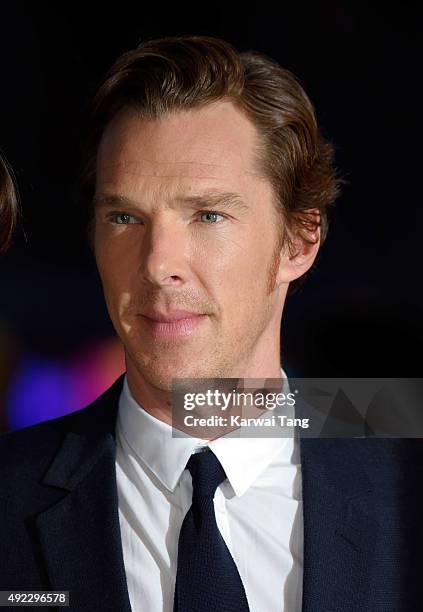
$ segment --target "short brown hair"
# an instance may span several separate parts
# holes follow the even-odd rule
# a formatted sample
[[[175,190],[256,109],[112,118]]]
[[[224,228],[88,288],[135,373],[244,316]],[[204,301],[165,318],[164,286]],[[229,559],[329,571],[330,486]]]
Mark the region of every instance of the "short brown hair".
[[[95,160],[100,139],[108,122],[123,108],[135,107],[141,117],[153,120],[180,110],[196,108],[223,99],[229,100],[252,121],[262,138],[255,157],[257,171],[267,177],[274,189],[276,206],[280,214],[281,245],[287,243],[288,251],[293,254],[292,233],[310,243],[309,234],[320,224],[321,244],[326,237],[328,225],[328,209],[338,195],[340,182],[333,166],[334,147],[320,134],[312,104],[295,76],[270,58],[256,51],[239,52],[227,42],[217,37],[186,35],[144,41],[136,48],[120,56],[111,68],[93,100],[86,139],[83,150],[84,160],[80,192],[88,213],[89,228],[93,217],[92,202],[95,186]],[[303,276],[290,284],[289,293],[293,293],[303,281]],[[310,213],[310,209],[318,209],[320,218]]]
[[[12,177],[11,172],[5,159],[0,155],[0,252],[4,251],[10,244],[16,226],[18,210],[17,197]]]

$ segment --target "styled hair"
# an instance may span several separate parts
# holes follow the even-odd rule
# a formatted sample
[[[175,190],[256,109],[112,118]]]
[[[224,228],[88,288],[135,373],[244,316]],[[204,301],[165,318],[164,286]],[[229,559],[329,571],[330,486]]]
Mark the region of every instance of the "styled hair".
[[[275,196],[274,203],[278,211],[280,245],[286,245],[290,254],[294,254],[294,237],[313,244],[310,236],[320,225],[320,240],[323,245],[328,230],[328,211],[338,195],[340,182],[333,164],[334,150],[332,144],[324,139],[318,127],[312,104],[294,75],[267,56],[255,51],[239,52],[229,43],[219,38],[208,36],[183,35],[144,41],[136,48],[120,56],[108,72],[92,103],[83,150],[83,163],[80,187],[80,195],[88,215],[88,228],[91,233],[93,215],[92,202],[95,189],[95,168],[97,149],[106,126],[119,111],[125,108],[134,108],[141,118],[154,120],[179,111],[198,108],[216,101],[229,100],[253,123],[259,133],[259,142],[254,153],[254,170],[269,180]],[[304,276],[290,283],[289,293],[293,293],[304,280]],[[317,210],[319,214],[311,214],[311,209]]]
[[[0,154],[0,252],[6,250],[10,245],[13,234],[16,227],[18,211],[17,196],[13,181],[11,172],[5,159]]]

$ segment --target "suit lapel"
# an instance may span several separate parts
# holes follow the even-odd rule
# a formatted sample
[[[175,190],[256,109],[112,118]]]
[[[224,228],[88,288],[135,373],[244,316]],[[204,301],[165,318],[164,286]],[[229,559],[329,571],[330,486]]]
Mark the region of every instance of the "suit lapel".
[[[352,610],[370,610],[370,562],[377,534],[378,526],[365,510],[371,500],[371,486],[354,453],[361,440],[345,439],[308,439],[302,438],[300,442],[301,450],[303,493],[304,541],[303,612],[344,612]]]
[[[114,428],[117,412],[119,396],[123,381],[122,375],[108,391],[89,407],[73,415],[71,431],[67,432],[61,447],[42,481],[43,486],[61,488],[65,495],[55,504],[37,515],[35,522],[41,549],[52,590],[69,590],[71,608],[82,612],[100,608],[103,612],[131,611],[126,582],[119,523],[115,465],[115,449]]]

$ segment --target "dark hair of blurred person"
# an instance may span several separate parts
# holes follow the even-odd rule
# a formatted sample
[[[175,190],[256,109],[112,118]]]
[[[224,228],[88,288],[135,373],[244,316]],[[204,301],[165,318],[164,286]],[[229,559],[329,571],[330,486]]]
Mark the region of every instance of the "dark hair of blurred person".
[[[0,252],[6,250],[10,245],[14,231],[16,227],[18,211],[17,192],[12,178],[12,174],[6,160],[0,154]]]

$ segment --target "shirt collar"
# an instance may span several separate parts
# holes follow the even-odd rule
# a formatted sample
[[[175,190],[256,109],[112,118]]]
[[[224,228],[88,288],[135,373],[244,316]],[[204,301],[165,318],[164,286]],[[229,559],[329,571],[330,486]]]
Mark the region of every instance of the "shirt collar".
[[[126,442],[139,461],[149,468],[166,488],[170,491],[174,490],[184,470],[190,455],[206,446],[212,450],[219,460],[236,495],[241,496],[264,470],[278,453],[283,451],[286,456],[283,463],[290,465],[294,439],[285,437],[261,438],[240,438],[223,436],[211,441],[190,437],[172,437],[172,427],[153,416],[137,403],[132,395],[125,375],[124,382],[119,402],[117,425],[118,433],[123,436]],[[281,367],[284,393],[289,392],[287,376]]]

